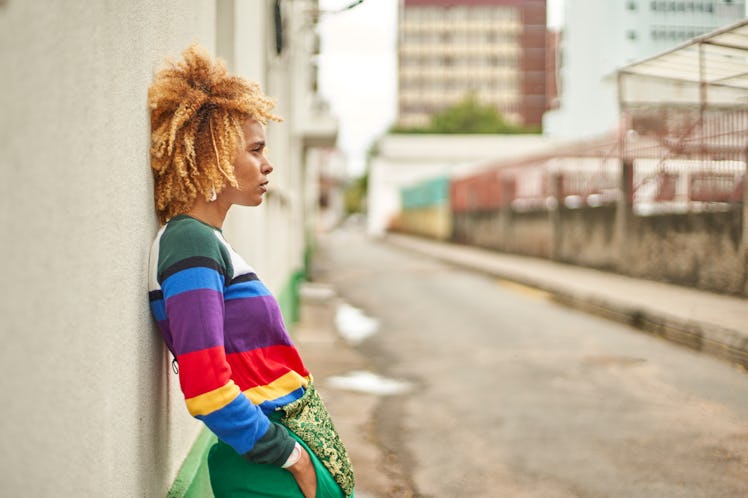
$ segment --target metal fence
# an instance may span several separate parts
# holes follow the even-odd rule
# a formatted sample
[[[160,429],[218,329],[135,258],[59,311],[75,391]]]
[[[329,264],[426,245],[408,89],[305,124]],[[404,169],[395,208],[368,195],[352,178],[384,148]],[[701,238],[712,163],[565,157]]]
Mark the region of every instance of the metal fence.
[[[731,205],[742,203],[746,170],[746,156],[748,144],[748,110],[711,110],[660,108],[644,108],[625,111],[620,134],[566,146],[550,154],[512,163],[499,163],[489,166],[486,171],[455,181],[453,200],[456,208],[464,210],[510,206],[520,211],[555,207],[558,202],[569,208],[594,207],[615,203],[624,191],[635,213],[641,215],[726,209]],[[633,172],[630,178],[624,178],[621,165],[631,163]]]
[[[632,188],[634,211],[638,214],[651,214],[659,212],[688,212],[720,209],[743,202],[743,184],[746,172],[746,148],[748,144],[748,110],[668,108],[629,109],[624,115],[625,131],[621,136],[621,160],[633,162],[633,184]]]

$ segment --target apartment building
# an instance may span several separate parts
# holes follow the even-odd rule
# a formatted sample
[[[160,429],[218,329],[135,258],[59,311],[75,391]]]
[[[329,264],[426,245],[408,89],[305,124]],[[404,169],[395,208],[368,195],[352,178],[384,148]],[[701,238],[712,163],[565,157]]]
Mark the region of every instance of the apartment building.
[[[618,120],[618,109],[614,74],[617,68],[670,49],[692,38],[732,23],[745,17],[746,9],[745,0],[565,0],[564,23],[561,35],[559,61],[559,109],[546,114],[544,121],[544,132],[557,137],[576,137],[602,134],[616,128]]]
[[[405,127],[428,125],[431,115],[459,101],[469,94],[474,94],[482,102],[493,105],[512,123],[528,126],[541,126],[543,114],[547,107],[546,86],[546,0],[403,0],[400,11],[399,34],[399,104],[398,125]]]

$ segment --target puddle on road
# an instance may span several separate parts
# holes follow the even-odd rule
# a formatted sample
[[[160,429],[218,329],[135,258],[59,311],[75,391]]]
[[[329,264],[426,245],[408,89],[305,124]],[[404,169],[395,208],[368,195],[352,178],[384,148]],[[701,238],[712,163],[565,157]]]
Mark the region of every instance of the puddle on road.
[[[366,316],[363,311],[347,304],[343,303],[337,309],[335,319],[336,326],[341,336],[351,345],[357,345],[367,338],[376,333],[379,327],[379,323],[376,319]]]
[[[340,389],[384,396],[389,395],[401,394],[410,390],[412,386],[409,382],[386,378],[374,373],[366,371],[353,371],[344,375],[331,377],[326,380],[326,384],[332,388]]]

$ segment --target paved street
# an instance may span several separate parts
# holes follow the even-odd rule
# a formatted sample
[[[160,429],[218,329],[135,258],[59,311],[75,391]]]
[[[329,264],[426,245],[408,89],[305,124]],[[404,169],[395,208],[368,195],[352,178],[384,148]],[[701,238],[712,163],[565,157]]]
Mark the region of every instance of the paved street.
[[[372,438],[388,458],[388,468],[402,468],[400,496],[450,497],[748,497],[748,373],[718,359],[678,346],[628,327],[558,305],[543,292],[463,270],[369,239],[352,230],[333,233],[322,240],[317,263],[318,280],[330,283],[344,300],[380,321],[379,331],[356,347],[356,351],[378,374],[412,383],[412,389],[404,394],[377,397],[372,407]]]

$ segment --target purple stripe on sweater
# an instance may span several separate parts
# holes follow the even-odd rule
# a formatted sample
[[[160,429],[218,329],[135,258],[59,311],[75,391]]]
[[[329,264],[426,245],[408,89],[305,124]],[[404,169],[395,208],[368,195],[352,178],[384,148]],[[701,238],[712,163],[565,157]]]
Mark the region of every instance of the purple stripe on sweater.
[[[275,345],[291,346],[291,341],[283,325],[282,316],[277,303],[272,296],[261,296],[227,301],[225,322],[226,326],[226,341],[225,348],[227,353],[233,353],[244,352]]]
[[[210,289],[200,289],[181,293],[166,299],[166,311],[173,341],[174,353],[179,355],[217,346],[222,346],[224,342],[223,325],[223,297],[221,293]]]
[[[173,342],[170,329],[168,320],[163,320],[157,322],[158,327],[162,334],[165,343],[169,351],[173,351]]]

